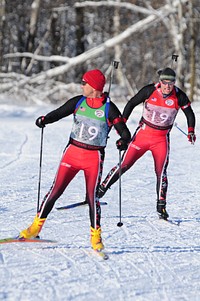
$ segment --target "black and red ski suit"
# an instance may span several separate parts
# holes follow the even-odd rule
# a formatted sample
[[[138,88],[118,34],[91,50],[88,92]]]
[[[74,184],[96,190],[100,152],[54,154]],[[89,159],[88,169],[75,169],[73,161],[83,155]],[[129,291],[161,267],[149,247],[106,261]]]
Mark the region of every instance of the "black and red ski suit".
[[[74,113],[74,121],[72,130],[68,144],[65,149],[52,186],[50,190],[46,195],[43,200],[39,210],[38,215],[41,218],[46,218],[52,209],[56,200],[60,197],[70,182],[80,170],[83,170],[86,184],[86,194],[89,207],[91,225],[94,229],[100,227],[101,210],[99,201],[96,196],[101,179],[104,159],[105,148],[109,131],[113,125],[123,140],[129,142],[131,138],[131,135],[124,121],[120,112],[115,104],[104,93],[102,98],[87,98],[80,95],[70,99],[60,107],[44,116],[44,123],[49,124],[57,121]],[[103,127],[98,130],[97,129],[100,123],[98,119],[103,117],[105,112],[105,122],[100,122]],[[95,119],[90,118],[89,114],[94,116]],[[90,113],[86,116],[88,111]]]
[[[126,105],[123,112],[123,117],[126,121],[128,119],[133,109],[140,104],[143,103],[143,112],[142,117],[129,145],[127,150],[123,154],[121,166],[122,170],[121,171],[123,175],[135,162],[149,150],[152,154],[154,161],[154,166],[157,179],[156,191],[157,193],[157,200],[166,200],[168,184],[167,173],[167,169],[169,160],[170,142],[170,131],[172,127],[178,111],[180,107],[186,116],[188,128],[195,128],[195,117],[188,98],[184,92],[175,86],[170,94],[171,95],[163,95],[160,87],[160,83],[155,84],[151,84],[144,87],[133,97],[129,101]],[[117,165],[112,168],[101,185],[105,191],[119,179],[119,166]]]

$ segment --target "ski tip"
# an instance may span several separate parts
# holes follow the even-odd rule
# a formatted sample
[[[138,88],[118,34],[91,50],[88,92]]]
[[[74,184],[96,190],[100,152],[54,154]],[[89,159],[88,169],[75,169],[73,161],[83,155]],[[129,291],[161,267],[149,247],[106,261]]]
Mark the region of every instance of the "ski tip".
[[[167,222],[174,225],[179,226],[180,226],[180,221],[172,220],[174,219],[164,218],[159,216],[159,219]]]
[[[0,239],[0,244],[9,243],[56,243],[56,241],[48,239],[34,238],[30,239],[17,237],[8,237],[10,238],[6,238]]]

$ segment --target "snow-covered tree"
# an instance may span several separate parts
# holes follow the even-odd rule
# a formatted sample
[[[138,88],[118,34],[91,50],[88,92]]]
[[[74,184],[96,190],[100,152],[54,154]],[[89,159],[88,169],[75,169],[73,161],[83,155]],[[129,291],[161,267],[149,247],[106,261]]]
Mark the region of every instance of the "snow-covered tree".
[[[124,88],[123,94],[129,95],[134,93],[145,84],[157,80],[157,70],[166,66],[173,66],[177,73],[179,86],[190,93],[191,99],[196,98],[200,93],[198,89],[200,85],[197,75],[199,71],[199,57],[196,53],[199,49],[199,37],[197,33],[199,22],[200,5],[197,0],[190,1],[184,0],[172,0],[152,1],[139,0],[123,2],[119,0],[115,1],[71,1],[57,0],[52,3],[51,1],[29,0],[21,4],[21,0],[15,0],[15,10],[10,3],[2,0],[0,12],[1,26],[4,26],[4,30],[0,37],[1,70],[6,73],[11,72],[9,77],[1,72],[0,78],[1,84],[0,91],[18,92],[22,93],[23,90],[29,90],[24,95],[35,93],[40,90],[42,86],[46,86],[45,99],[49,95],[56,97],[55,92],[62,88],[66,92],[71,82],[79,83],[83,72],[91,68],[99,68],[108,75],[110,71],[110,63],[115,59],[121,61],[115,78],[113,87],[117,84]],[[172,56],[175,52],[178,56],[178,63],[172,62]]]

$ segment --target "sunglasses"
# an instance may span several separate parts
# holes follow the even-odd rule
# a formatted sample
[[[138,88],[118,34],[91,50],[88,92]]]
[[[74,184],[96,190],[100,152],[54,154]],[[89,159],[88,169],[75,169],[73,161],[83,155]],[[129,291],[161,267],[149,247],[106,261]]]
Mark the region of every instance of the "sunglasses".
[[[82,80],[81,83],[82,86],[84,86],[88,83],[86,81]]]
[[[174,81],[168,82],[164,80],[161,81],[163,85],[166,85],[173,86],[175,82]]]

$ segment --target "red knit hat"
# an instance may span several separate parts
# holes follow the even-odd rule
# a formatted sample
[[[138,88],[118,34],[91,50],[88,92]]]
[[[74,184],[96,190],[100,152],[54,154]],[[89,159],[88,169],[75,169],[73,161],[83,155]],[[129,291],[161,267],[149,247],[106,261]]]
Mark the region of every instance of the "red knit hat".
[[[103,90],[106,80],[104,74],[99,70],[98,69],[94,69],[89,71],[84,74],[82,79],[86,82],[92,87],[96,90],[100,91],[104,91]]]

